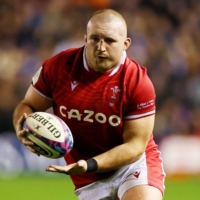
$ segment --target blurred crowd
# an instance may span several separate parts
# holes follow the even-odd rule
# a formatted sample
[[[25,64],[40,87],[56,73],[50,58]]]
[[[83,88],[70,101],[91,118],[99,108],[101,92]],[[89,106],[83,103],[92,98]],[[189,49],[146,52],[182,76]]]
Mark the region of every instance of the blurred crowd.
[[[93,0],[0,0],[0,133],[7,131],[14,131],[12,124],[12,115],[15,107],[23,97],[31,82],[31,79],[44,60],[70,47],[78,47],[84,45],[84,35],[87,21],[93,12],[99,9],[106,8],[111,8],[115,9],[121,13],[127,21],[128,29],[128,36],[132,38],[132,43],[127,53],[130,57],[148,69],[148,73],[155,87],[157,98],[157,110],[154,134],[157,141],[170,134],[200,134],[200,0],[104,0],[99,1]]]

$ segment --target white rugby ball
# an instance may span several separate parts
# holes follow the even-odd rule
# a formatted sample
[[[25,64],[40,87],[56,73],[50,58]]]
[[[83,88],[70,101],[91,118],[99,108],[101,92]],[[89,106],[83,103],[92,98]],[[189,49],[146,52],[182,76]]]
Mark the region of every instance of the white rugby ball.
[[[34,144],[33,148],[37,151],[42,155],[49,158],[58,158],[62,157],[68,153],[69,152],[70,152],[73,146],[73,137],[71,132],[69,128],[65,122],[61,119],[55,115],[49,113],[43,112],[34,112],[27,117],[23,124],[24,129],[28,130],[27,137],[27,138],[31,140]]]

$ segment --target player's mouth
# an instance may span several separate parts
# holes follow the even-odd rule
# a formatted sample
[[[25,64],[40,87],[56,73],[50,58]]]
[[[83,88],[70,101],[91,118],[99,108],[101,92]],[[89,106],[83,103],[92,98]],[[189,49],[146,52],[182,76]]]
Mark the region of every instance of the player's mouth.
[[[107,59],[109,57],[104,56],[100,56],[99,54],[98,58],[101,59]]]

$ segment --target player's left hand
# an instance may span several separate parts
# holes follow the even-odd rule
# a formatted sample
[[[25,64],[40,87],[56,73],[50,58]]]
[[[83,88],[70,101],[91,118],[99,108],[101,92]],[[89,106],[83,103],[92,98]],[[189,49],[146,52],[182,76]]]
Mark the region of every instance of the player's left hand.
[[[85,160],[80,160],[76,163],[75,163],[65,166],[50,165],[50,166],[46,168],[46,171],[49,172],[53,172],[62,173],[70,175],[71,174],[82,174],[86,172],[87,168],[87,164]]]

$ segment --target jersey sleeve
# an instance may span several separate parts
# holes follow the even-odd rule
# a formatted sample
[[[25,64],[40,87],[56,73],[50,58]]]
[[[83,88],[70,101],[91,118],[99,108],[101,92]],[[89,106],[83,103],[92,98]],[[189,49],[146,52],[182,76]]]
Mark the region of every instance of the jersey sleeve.
[[[155,110],[156,108],[155,103],[155,99],[156,97],[154,87],[152,83],[147,74],[147,72],[146,68],[142,67],[140,67],[138,71],[137,75],[135,79],[136,81],[132,78],[129,85],[128,92],[128,103],[127,108],[125,112],[124,119],[136,119],[144,117],[155,114]]]
[[[56,93],[60,90],[60,87],[63,87],[62,83],[61,83],[63,79],[61,78],[65,75],[62,74],[68,75],[72,69],[76,62],[78,62],[79,58],[81,58],[81,64],[82,62],[82,54],[84,46],[79,48],[73,48],[63,51],[52,57],[48,59],[43,63],[41,67],[32,79],[32,84],[35,90],[41,95],[51,100],[55,98]],[[66,77],[63,78],[66,79]]]
[[[43,64],[36,73],[33,77],[32,80],[32,85],[36,91],[37,92],[42,96],[43,96],[48,99],[52,100],[52,85],[54,81],[54,80],[52,77],[50,81],[50,77],[51,69],[50,71],[51,66],[48,60],[43,63]]]

